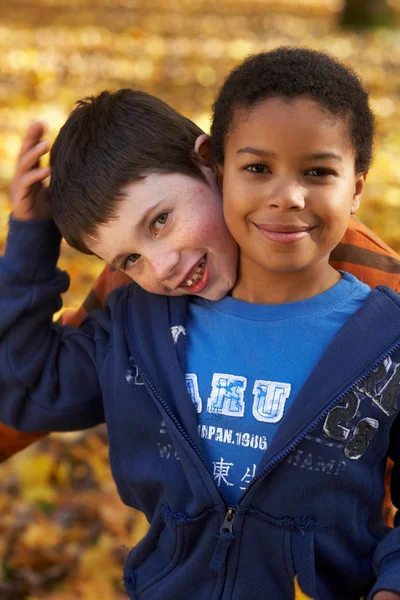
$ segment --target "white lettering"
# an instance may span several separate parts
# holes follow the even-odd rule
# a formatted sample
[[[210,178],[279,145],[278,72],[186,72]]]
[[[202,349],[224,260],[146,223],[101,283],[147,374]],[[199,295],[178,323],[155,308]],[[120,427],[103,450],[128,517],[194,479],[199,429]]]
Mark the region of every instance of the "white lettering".
[[[291,389],[291,385],[287,383],[260,380],[256,380],[253,389],[253,394],[254,398],[253,405],[253,415],[258,421],[270,423],[275,423],[280,421],[283,417],[286,401],[290,394]]]
[[[244,415],[245,404],[244,399],[244,393],[246,388],[247,380],[245,377],[227,374],[215,373],[212,380],[212,390],[207,402],[207,412],[217,414],[228,416],[241,417]]]

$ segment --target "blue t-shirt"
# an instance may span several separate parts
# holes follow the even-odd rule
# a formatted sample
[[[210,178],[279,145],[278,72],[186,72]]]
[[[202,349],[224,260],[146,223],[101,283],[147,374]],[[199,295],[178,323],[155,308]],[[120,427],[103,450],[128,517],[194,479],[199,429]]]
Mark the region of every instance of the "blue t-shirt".
[[[190,302],[187,329],[187,387],[198,412],[199,432],[206,458],[217,485],[230,504],[234,504],[254,477],[261,458],[286,412],[329,343],[351,315],[359,309],[371,289],[350,274],[344,273],[340,281],[333,287],[319,295],[296,302],[277,305],[260,305],[248,303],[228,297],[215,303],[196,297]]]

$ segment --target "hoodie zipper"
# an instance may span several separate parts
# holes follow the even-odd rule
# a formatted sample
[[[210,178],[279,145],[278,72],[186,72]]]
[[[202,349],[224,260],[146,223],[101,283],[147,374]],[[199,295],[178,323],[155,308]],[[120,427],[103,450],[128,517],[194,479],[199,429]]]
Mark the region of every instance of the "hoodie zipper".
[[[200,452],[191,437],[187,433],[179,421],[169,407],[167,403],[163,400],[158,391],[149,377],[141,359],[135,350],[131,340],[128,324],[128,308],[129,296],[128,296],[124,305],[123,326],[125,337],[130,353],[138,367],[141,377],[153,394],[154,396],[174,423],[180,433],[189,444],[212,478],[212,475],[204,457]],[[216,488],[225,506],[229,508],[229,503],[222,491]]]
[[[204,457],[199,451],[196,445],[192,439],[187,433],[166,402],[161,397],[153,383],[149,377],[139,356],[135,350],[131,340],[128,323],[128,302],[129,298],[128,296],[124,305],[123,322],[123,326],[125,337],[130,353],[139,369],[140,375],[143,380],[174,423],[180,433],[189,444],[212,478],[212,476]],[[234,519],[236,512],[236,508],[229,505],[228,500],[220,489],[214,486],[221,498],[225,506],[226,510],[224,520],[217,537],[217,541],[211,561],[209,566],[212,571],[219,572],[225,563],[230,545],[234,539],[233,528]]]
[[[231,542],[235,539],[233,528],[235,517],[244,498],[259,480],[273,470],[277,464],[290,454],[313,429],[323,420],[332,408],[347,394],[369,376],[378,364],[395,352],[400,346],[400,341],[386,352],[381,354],[371,367],[358,378],[346,387],[339,395],[334,398],[318,417],[313,420],[308,427],[304,430],[281,452],[258,473],[239,498],[235,507],[231,506],[221,490],[215,487],[226,507],[226,512],[223,524],[220,528],[216,546],[210,564],[210,568],[215,571],[219,571],[226,562],[227,555]],[[153,383],[148,376],[146,370],[131,341],[128,323],[128,309],[129,295],[124,304],[123,325],[125,336],[129,350],[135,361],[140,371],[140,375],[173,422],[178,430],[194,451],[196,455],[212,477],[204,457],[192,439],[187,433],[166,402],[162,399]]]
[[[235,507],[228,507],[223,524],[220,531],[225,532],[232,533],[233,529],[233,522],[235,515],[236,511]]]
[[[291,453],[294,448],[310,433],[312,429],[321,422],[335,405],[342,400],[345,395],[369,376],[376,367],[384,360],[396,351],[400,346],[400,341],[388,350],[382,353],[369,369],[344,389],[324,410],[321,414],[312,421],[308,427],[304,430],[281,452],[260,471],[254,478],[238,499],[237,506],[239,506],[244,498],[255,484],[263,477],[275,468],[275,466]],[[151,390],[156,399],[158,400],[181,434],[191,447],[206,469],[208,473],[212,476],[203,455],[199,451],[196,445],[190,436],[189,436],[167,404],[161,397],[149,377],[140,358],[133,347],[128,326],[128,308],[129,296],[127,296],[124,306],[123,325],[125,336],[129,350],[141,372],[141,376]],[[227,510],[223,524],[220,530],[220,534],[223,531],[225,523],[229,523],[230,532],[232,533],[233,529],[233,521],[235,514],[235,508],[230,506],[228,501],[222,491],[216,488],[224,503]]]

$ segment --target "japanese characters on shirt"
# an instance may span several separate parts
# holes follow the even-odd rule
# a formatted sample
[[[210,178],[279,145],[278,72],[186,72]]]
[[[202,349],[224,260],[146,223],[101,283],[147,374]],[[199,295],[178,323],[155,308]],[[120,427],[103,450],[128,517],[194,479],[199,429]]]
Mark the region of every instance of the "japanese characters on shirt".
[[[245,376],[226,373],[213,373],[208,399],[201,398],[197,375],[189,372],[186,376],[187,389],[197,411],[199,420],[198,431],[216,484],[224,493],[230,501],[235,501],[255,477],[257,465],[268,446],[278,424],[284,416],[291,390],[291,383],[270,381],[259,379],[250,382]]]
[[[221,373],[213,373],[210,394],[205,403],[200,395],[196,374],[186,374],[187,388],[199,416],[198,430],[211,466],[215,482],[230,500],[236,500],[255,477],[257,467],[290,403],[291,385],[288,383],[258,380],[249,389],[247,377]],[[378,407],[382,419],[394,417],[398,410],[400,378],[400,365],[389,356],[370,373],[368,377],[345,395],[343,399],[328,412],[321,431],[313,432],[305,437],[322,445],[340,449],[340,454],[335,458],[306,453],[298,447],[286,460],[295,467],[321,472],[327,475],[335,476],[345,469],[347,461],[358,460],[363,456],[380,425],[380,420],[371,414],[371,406]],[[252,393],[246,395],[246,389]]]

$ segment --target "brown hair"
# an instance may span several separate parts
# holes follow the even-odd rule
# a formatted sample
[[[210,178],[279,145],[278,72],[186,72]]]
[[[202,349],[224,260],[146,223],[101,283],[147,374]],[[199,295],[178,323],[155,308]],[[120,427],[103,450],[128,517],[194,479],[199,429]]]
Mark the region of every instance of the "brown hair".
[[[50,196],[54,219],[63,236],[69,244],[84,253],[91,254],[84,241],[95,238],[97,227],[111,220],[116,216],[118,200],[124,198],[120,190],[129,183],[141,180],[151,173],[180,173],[204,180],[194,148],[196,138],[203,133],[201,129],[161,100],[144,92],[126,89],[112,93],[104,91],[98,95],[79,101],[59,133],[51,150],[50,159],[51,171]]]

